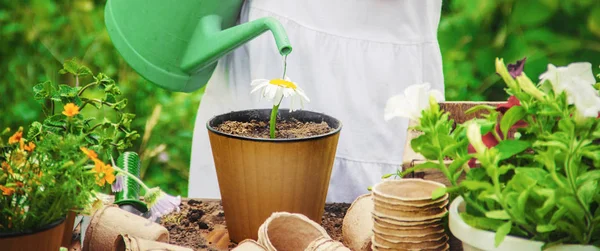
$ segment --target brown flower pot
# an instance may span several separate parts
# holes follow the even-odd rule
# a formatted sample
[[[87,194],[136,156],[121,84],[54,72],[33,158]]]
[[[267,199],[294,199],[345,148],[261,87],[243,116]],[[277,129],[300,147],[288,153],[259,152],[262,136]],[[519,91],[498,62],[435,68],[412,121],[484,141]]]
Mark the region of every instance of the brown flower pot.
[[[74,225],[75,219],[77,215],[74,211],[69,211],[65,220],[64,232],[63,234],[61,246],[65,247],[69,247],[72,243],[73,238],[73,234],[72,236]]]
[[[373,234],[373,229],[374,223],[372,218],[372,214],[374,207],[374,203],[371,194],[360,195],[351,205],[344,216],[342,227],[342,233],[343,243],[352,250],[368,250],[371,246],[371,238]]]
[[[349,251],[352,250],[346,247],[340,242],[339,242],[327,237],[319,237],[308,245],[309,246],[303,250],[306,251]]]
[[[193,249],[174,245],[162,242],[147,240],[126,234],[124,235],[118,235],[111,250],[118,251],[155,251],[159,250],[178,251],[193,251]]]
[[[34,230],[15,233],[0,233],[0,250],[5,251],[18,251],[25,250],[48,251],[56,251],[60,249],[65,225],[65,220],[64,218],[45,226]]]
[[[377,247],[385,247],[395,249],[426,249],[439,250],[447,245],[448,236],[444,235],[436,239],[430,240],[420,241],[422,240],[409,241],[389,240],[385,238],[378,235],[373,235],[373,245]]]
[[[89,251],[100,250],[111,250],[115,242],[121,234],[127,234],[138,237],[143,239],[161,242],[169,242],[169,236],[168,230],[162,226],[147,219],[121,209],[114,204],[109,206],[105,206],[94,213],[91,219],[89,226],[86,231],[83,246],[83,250]]]
[[[251,239],[246,239],[238,244],[233,250],[238,251],[263,251],[267,250],[266,248],[257,242]]]
[[[325,122],[334,130],[325,134],[304,138],[282,139],[273,139],[253,138],[223,133],[214,128],[226,121],[248,122],[252,120],[268,121],[271,109],[232,112],[217,116],[208,121],[207,125],[225,216],[230,237],[235,243],[249,238],[256,239],[259,226],[274,212],[300,213],[317,222],[321,222],[341,125],[339,120],[323,114],[307,111],[296,111],[291,113],[284,109],[279,110],[280,120],[296,119],[302,122]]]
[[[329,239],[331,238],[323,227],[301,214],[295,214],[284,212],[273,213],[259,228],[258,237],[258,242],[269,251],[304,250],[314,241],[322,237]]]

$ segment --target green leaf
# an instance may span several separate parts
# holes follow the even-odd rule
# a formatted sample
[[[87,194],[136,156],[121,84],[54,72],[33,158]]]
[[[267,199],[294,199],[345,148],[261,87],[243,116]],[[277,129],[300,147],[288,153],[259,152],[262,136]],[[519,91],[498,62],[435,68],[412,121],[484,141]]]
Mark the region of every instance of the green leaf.
[[[67,123],[65,119],[66,118],[65,116],[61,114],[57,114],[47,118],[43,123],[43,127],[46,129],[56,133],[66,130]]]
[[[411,173],[419,170],[428,169],[439,169],[439,165],[436,163],[428,161],[429,162],[422,163],[415,166],[402,171],[401,176],[403,176],[409,173]]]
[[[432,192],[432,200],[435,200],[442,197],[443,196],[447,193],[447,188],[445,187],[440,187],[438,188]]]
[[[455,173],[465,165],[470,159],[470,157],[468,156],[461,156],[460,158],[456,159],[454,159],[450,165],[448,167],[450,173]]]
[[[512,222],[509,221],[500,226],[496,232],[495,237],[495,247],[498,247],[503,241],[506,236],[510,233],[512,225]]]
[[[578,176],[576,180],[576,182],[577,186],[581,186],[580,185],[589,181],[596,181],[600,180],[600,170],[593,170],[585,173],[585,175]]]
[[[386,174],[381,177],[382,179],[386,179],[396,174],[394,173],[389,173],[391,174]]]
[[[491,191],[493,190],[493,186],[489,183],[481,181],[473,180],[465,180],[460,183],[460,186],[465,187],[470,190],[473,191],[479,190],[481,189]]]
[[[511,219],[511,218],[505,210],[492,210],[494,211],[489,211],[485,213],[485,216],[492,219],[504,220],[508,220]]]
[[[508,132],[512,126],[523,118],[526,114],[526,113],[525,109],[521,106],[513,106],[504,114],[502,118],[500,124],[500,128],[505,138],[508,134]]]
[[[557,227],[555,225],[551,224],[541,224],[536,226],[536,231],[540,233],[545,233],[550,232],[556,230]]]
[[[464,213],[460,213],[461,218],[469,225],[475,228],[492,231],[496,231],[501,224],[505,222],[504,221],[492,219],[484,217],[479,217],[468,214],[463,212]]]
[[[32,123],[29,129],[27,134],[27,138],[30,140],[32,140],[42,133],[42,124],[36,121]]]
[[[589,180],[581,185],[578,189],[577,191],[577,195],[583,202],[583,204],[588,205],[592,202],[594,197],[598,192],[598,182],[594,180]]]
[[[45,81],[47,82],[40,83],[34,86],[33,89],[34,95],[34,99],[40,103],[42,103],[51,98],[55,93],[57,89],[53,83],[49,81]]]
[[[549,174],[548,172],[543,169],[539,168],[520,167],[515,169],[515,173],[524,175],[530,178],[539,183],[540,182],[544,181]]]
[[[569,151],[569,149],[568,145],[562,142],[558,141],[545,141],[537,140],[533,145],[533,147],[544,147],[557,148],[560,150],[565,151]]]
[[[522,152],[531,147],[531,143],[527,141],[519,140],[505,140],[498,142],[500,143],[494,147],[499,150],[500,154],[499,155],[501,160],[507,159],[517,154]]]
[[[430,136],[426,134],[423,134],[418,137],[411,140],[411,146],[414,151],[422,155],[427,159],[437,159],[437,156],[441,155],[441,151],[440,149],[435,147],[431,144],[432,140]]]
[[[77,97],[77,94],[79,90],[79,88],[66,85],[59,85],[59,93],[60,97],[68,98],[72,98]]]
[[[524,223],[526,222],[527,208],[526,209],[527,200],[529,199],[529,195],[531,191],[531,188],[528,188],[518,196],[517,203],[517,207],[512,211],[514,211],[513,215],[518,219],[518,222],[522,222]]]
[[[481,110],[494,111],[496,110],[496,107],[488,105],[477,105],[475,106],[470,108],[463,113],[466,114],[470,114]]]
[[[92,145],[96,145],[100,144],[100,136],[99,136],[95,134],[87,134],[85,138],[86,142],[87,142]]]
[[[585,214],[585,212],[583,208],[582,209],[574,197],[564,197],[559,200],[559,204],[563,206],[574,215],[578,218],[583,218]]]
[[[79,66],[75,60],[73,59],[69,59],[71,60],[66,60],[63,64],[63,69],[62,69],[58,72],[62,74],[70,73],[76,76]]]
[[[452,141],[447,144],[445,148],[443,148],[442,153],[443,156],[450,156],[451,158],[455,158],[462,152],[466,153],[466,150],[469,144],[468,139],[465,138],[465,139],[459,142],[456,142],[453,138]]]
[[[116,99],[114,95],[110,93],[106,93],[104,98],[103,101],[110,103],[116,103]]]

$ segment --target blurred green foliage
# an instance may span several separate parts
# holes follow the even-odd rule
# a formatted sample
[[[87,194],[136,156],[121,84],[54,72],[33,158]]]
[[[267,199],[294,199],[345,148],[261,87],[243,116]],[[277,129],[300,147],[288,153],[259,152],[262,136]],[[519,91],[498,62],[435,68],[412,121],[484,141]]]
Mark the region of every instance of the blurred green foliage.
[[[0,93],[4,94],[0,100],[0,125],[14,128],[41,118],[42,108],[33,98],[32,88],[35,84],[49,80],[64,84],[74,84],[73,79],[57,73],[66,59],[77,58],[94,72],[104,72],[115,80],[128,100],[127,112],[137,114],[131,129],[137,130],[142,136],[131,150],[141,153],[143,178],[150,186],[159,185],[169,193],[186,195],[194,122],[202,91],[189,94],[168,92],[150,84],[135,73],[121,58],[112,45],[104,27],[103,13],[105,0],[0,0]],[[526,70],[533,78],[545,70],[548,63],[563,65],[576,61],[587,61],[598,66],[600,57],[600,1],[594,0],[563,1],[557,0],[444,0],[438,37],[443,58],[447,100],[505,100],[503,86],[495,73],[494,62],[495,57],[504,57],[506,64],[527,56]]]
[[[200,91],[190,94],[168,92],[150,84],[135,73],[122,59],[111,43],[104,25],[104,1],[78,0],[55,1],[49,0],[30,0],[24,1],[0,0],[0,92],[3,96],[0,100],[0,126],[16,128],[42,118],[42,107],[33,98],[33,85],[48,80],[58,83],[74,85],[74,78],[57,73],[65,60],[75,58],[95,72],[103,72],[114,79],[129,102],[126,108],[127,112],[137,114],[131,128],[139,132],[142,138],[137,140],[132,149],[141,155],[142,163],[143,180],[150,186],[160,185],[167,193],[186,195],[191,145],[195,116],[202,93]]]
[[[495,0],[452,0],[443,2],[443,10],[439,28],[438,37],[443,57],[443,66],[447,100],[503,100],[507,98],[502,90],[504,86],[495,72],[494,59],[498,57],[504,58],[504,63],[512,63],[521,58],[527,57],[525,69],[529,76],[534,79],[546,70],[549,63],[559,66],[564,66],[571,62],[592,62],[594,73],[600,72],[597,67],[600,63],[600,0]]]

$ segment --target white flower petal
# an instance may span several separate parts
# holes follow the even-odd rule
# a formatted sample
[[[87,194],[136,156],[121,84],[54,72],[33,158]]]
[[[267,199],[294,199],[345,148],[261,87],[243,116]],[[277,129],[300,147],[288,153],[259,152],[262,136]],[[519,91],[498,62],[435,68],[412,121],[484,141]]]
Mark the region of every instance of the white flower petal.
[[[578,112],[585,117],[597,117],[600,110],[600,97],[595,89],[592,85],[589,85],[589,82],[577,77],[572,81],[572,85],[568,88],[569,95],[572,99],[575,106]]]
[[[388,99],[384,111],[384,120],[389,120],[395,117],[402,117],[412,119],[412,114],[409,110],[411,105],[407,99],[404,95],[400,94],[392,97]]]
[[[268,83],[266,83],[262,82],[264,83],[260,83],[256,85],[255,84],[255,89],[254,87],[250,93],[251,93],[251,94],[260,89],[262,89],[266,87],[266,86],[270,84]]]
[[[305,93],[301,88],[296,88],[296,92],[299,96],[300,95],[301,98],[308,102],[310,102],[310,100]]]
[[[440,91],[436,89],[434,89],[430,91],[430,96],[433,96],[437,102],[441,102],[445,100],[445,98],[444,94]]]
[[[278,89],[279,89],[277,86],[269,85],[265,88],[265,94],[264,96],[267,100],[272,101],[274,100],[277,95]]]
[[[469,141],[476,151],[476,152],[481,154],[481,153],[485,152],[486,148],[485,144],[484,144],[482,139],[480,126],[476,123],[474,122],[470,122],[467,126],[467,137]]]
[[[567,66],[567,69],[573,78],[574,77],[581,78],[581,80],[590,85],[594,85],[596,82],[596,80],[592,71],[592,64],[587,62],[575,62],[577,63],[572,63]]]
[[[273,100],[273,105],[279,105],[281,102],[283,98],[283,88],[277,88],[274,96],[272,102]]]
[[[269,80],[265,79],[255,79],[257,80],[253,80],[251,83],[251,86],[259,85],[262,84],[266,84],[264,83],[268,84],[269,82]]]

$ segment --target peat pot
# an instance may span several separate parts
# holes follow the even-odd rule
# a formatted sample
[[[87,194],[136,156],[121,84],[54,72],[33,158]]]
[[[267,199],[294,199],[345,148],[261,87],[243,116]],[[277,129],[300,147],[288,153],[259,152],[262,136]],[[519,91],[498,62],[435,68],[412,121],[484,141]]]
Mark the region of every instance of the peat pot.
[[[256,240],[259,227],[272,213],[279,212],[299,213],[316,222],[321,222],[340,131],[342,126],[340,121],[330,116],[314,112],[299,110],[290,113],[287,109],[279,109],[280,120],[296,119],[301,122],[326,122],[333,130],[325,134],[303,138],[283,139],[253,138],[223,133],[215,129],[222,123],[226,121],[248,122],[252,120],[269,121],[271,109],[259,109],[233,112],[217,116],[208,121],[207,125],[227,226],[231,240],[238,242],[250,238]]]
[[[56,251],[60,249],[65,225],[65,217],[45,226],[33,230],[11,233],[0,233],[0,250],[5,251],[18,251],[25,250],[48,251]]]
[[[543,242],[535,241],[513,236],[506,236],[502,243],[497,247],[494,246],[495,236],[495,232],[477,229],[472,227],[462,220],[460,213],[465,211],[465,203],[463,197],[458,197],[450,204],[449,217],[449,227],[453,235],[463,243],[463,251],[493,251],[536,250],[542,250]],[[545,251],[600,251],[600,248],[589,245],[556,245],[544,250]]]

